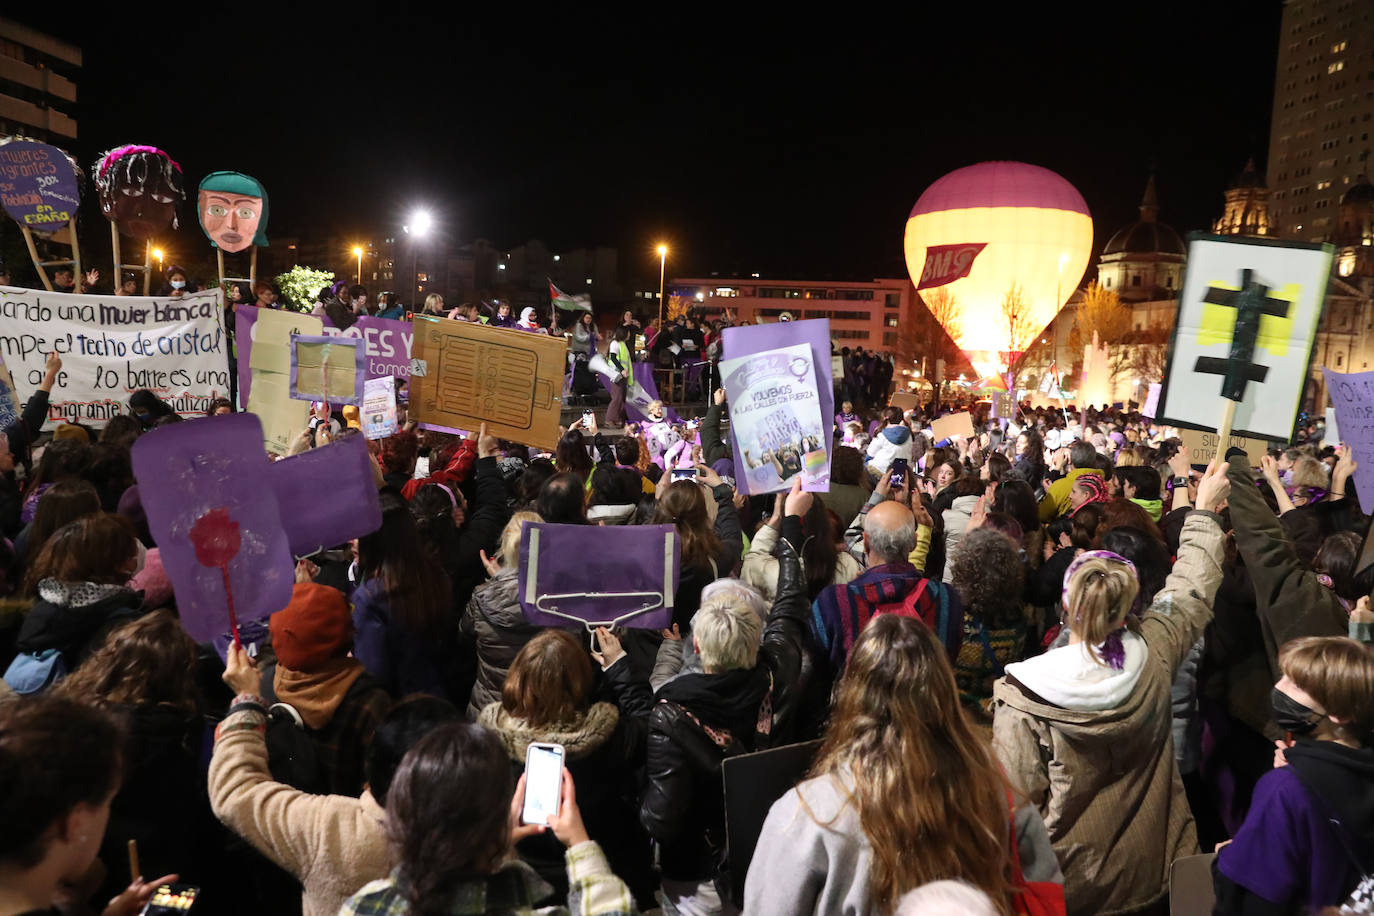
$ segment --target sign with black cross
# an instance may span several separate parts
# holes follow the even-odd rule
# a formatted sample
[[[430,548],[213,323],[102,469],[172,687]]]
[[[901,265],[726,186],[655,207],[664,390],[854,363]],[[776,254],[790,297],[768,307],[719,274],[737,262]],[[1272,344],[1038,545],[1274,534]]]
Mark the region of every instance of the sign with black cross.
[[[1289,441],[1309,372],[1311,356],[1334,250],[1328,245],[1194,234],[1190,236],[1188,256],[1156,419],[1161,424],[1279,442]]]

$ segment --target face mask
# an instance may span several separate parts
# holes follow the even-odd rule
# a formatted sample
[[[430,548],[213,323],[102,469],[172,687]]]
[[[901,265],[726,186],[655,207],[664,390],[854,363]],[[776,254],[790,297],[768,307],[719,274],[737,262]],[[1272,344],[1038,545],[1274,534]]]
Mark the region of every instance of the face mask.
[[[186,281],[182,280],[180,281],[174,280],[170,282],[170,286],[174,289],[183,289],[186,285]]]
[[[1310,734],[1321,722],[1324,716],[1295,700],[1276,687],[1271,692],[1271,710],[1273,719],[1280,729],[1295,736]]]

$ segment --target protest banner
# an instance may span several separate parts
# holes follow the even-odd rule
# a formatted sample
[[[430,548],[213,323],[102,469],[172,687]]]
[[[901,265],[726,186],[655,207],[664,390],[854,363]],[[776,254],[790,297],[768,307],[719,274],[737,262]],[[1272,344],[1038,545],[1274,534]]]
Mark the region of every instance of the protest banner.
[[[920,400],[919,396],[911,392],[903,392],[899,391],[894,393],[889,400],[889,406],[898,408],[904,412],[910,410],[915,410],[920,408]]]
[[[129,394],[147,388],[169,403],[176,412],[186,417],[201,416],[214,396],[228,392],[228,369],[220,290],[210,290],[176,299],[67,294],[8,288],[0,292],[0,357],[13,373],[15,388],[21,403],[31,397],[44,378],[46,354],[57,351],[64,363],[50,397],[48,424],[70,422],[102,427],[110,417],[127,412]]]
[[[1162,386],[1161,383],[1150,383],[1146,401],[1141,410],[1141,414],[1146,417],[1153,419],[1156,415],[1158,411],[1158,404]]]
[[[385,438],[398,432],[398,422],[395,383],[390,375],[378,378],[367,379],[364,386],[364,393],[361,417],[365,437],[372,440]]]
[[[81,259],[75,226],[80,199],[81,172],[73,159],[57,147],[25,138],[11,137],[0,141],[0,206],[19,225],[31,258],[45,288],[51,292],[52,288],[46,267],[71,264],[75,275],[81,275]],[[33,238],[35,232],[50,239],[72,245],[71,261],[41,262]]]
[[[730,426],[737,482],[740,491],[753,495],[789,489],[799,473],[805,490],[828,490],[828,455],[830,440],[819,407],[817,377],[809,345],[803,343],[721,361],[720,368],[730,409]]]
[[[291,337],[302,334],[319,335],[322,328],[319,318],[294,312],[263,310],[251,328],[255,344],[247,354],[240,353],[240,370],[248,366],[252,391],[243,393],[247,410],[259,417],[264,433],[264,446],[269,451],[282,456],[287,453],[294,438],[304,430],[309,418],[310,406],[308,402],[292,399],[290,388],[292,354]]]
[[[1290,438],[1306,378],[1334,248],[1328,245],[1193,234],[1190,238],[1188,258],[1156,419],[1163,424],[1202,430],[1215,430],[1225,440],[1231,433],[1250,438],[1286,441]],[[1206,395],[1220,394],[1220,402]]]
[[[322,323],[322,334],[333,336],[342,336],[361,340],[366,348],[366,378],[386,376],[408,379],[409,375],[413,333],[411,322],[362,315],[353,326],[342,332],[338,331],[327,318],[315,318]],[[235,336],[239,358],[239,391],[243,403],[247,403],[251,392],[252,378],[249,366],[258,315],[262,310],[256,306],[238,305],[235,309]],[[280,313],[280,309],[268,309],[269,312]]]
[[[1339,373],[1323,368],[1328,394],[1334,406],[1335,424],[1343,441],[1353,449],[1353,456],[1358,465],[1353,477],[1361,507],[1374,507],[1374,371],[1354,373]]]
[[[974,428],[972,416],[968,411],[946,415],[935,419],[931,425],[932,435],[936,443],[955,437],[969,439],[974,436]]]
[[[409,414],[418,421],[463,429],[477,429],[484,420],[491,435],[552,450],[559,437],[567,339],[508,330],[431,316],[416,315],[410,378]]]
[[[518,576],[518,594],[526,620],[537,626],[556,627],[582,626],[589,630],[599,625],[659,630],[672,624],[681,563],[681,541],[673,525],[617,526],[596,526],[529,523],[522,526]]]
[[[722,331],[722,359],[739,359],[757,353],[803,344],[810,347],[810,362],[814,375],[813,384],[817,392],[819,413],[823,420],[828,431],[835,413],[834,378],[832,372],[830,330],[829,319],[811,319],[727,328]],[[825,468],[808,469],[809,473],[803,476],[805,490],[828,493],[830,468],[830,434],[825,433]],[[737,449],[734,454],[739,484],[746,486],[745,475],[739,472],[742,456]],[[733,428],[736,405],[731,401],[730,409]]]
[[[21,403],[17,395],[11,373],[7,365],[0,361],[0,429],[8,429],[13,428],[21,421]]]
[[[1229,438],[1228,444],[1218,457],[1219,434],[1213,431],[1197,430],[1184,427],[1177,430],[1183,446],[1189,450],[1190,463],[1195,467],[1205,469],[1210,462],[1219,457],[1224,460],[1226,451],[1232,448],[1239,448],[1245,451],[1252,467],[1258,468],[1262,457],[1268,452],[1269,444],[1267,440],[1233,435]]]
[[[363,398],[365,375],[365,355],[360,341],[355,338],[320,335],[291,335],[290,397],[298,400],[317,401],[334,405],[360,406]]]

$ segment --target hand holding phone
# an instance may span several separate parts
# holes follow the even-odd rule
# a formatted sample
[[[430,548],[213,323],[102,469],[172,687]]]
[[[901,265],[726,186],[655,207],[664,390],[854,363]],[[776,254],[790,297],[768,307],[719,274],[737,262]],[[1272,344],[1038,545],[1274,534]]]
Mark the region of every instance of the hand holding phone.
[[[565,754],[563,746],[556,744],[535,742],[528,745],[526,759],[524,797],[521,818],[523,824],[548,826],[559,813],[562,793],[562,778]]]
[[[893,458],[890,465],[891,471],[890,486],[895,489],[900,489],[906,486],[906,482],[909,469],[909,464],[906,459],[898,458]]]

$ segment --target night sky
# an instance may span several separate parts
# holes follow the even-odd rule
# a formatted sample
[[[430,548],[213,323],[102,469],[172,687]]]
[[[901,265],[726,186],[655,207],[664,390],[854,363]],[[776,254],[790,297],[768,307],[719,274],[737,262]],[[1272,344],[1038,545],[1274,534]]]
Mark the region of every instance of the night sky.
[[[538,237],[554,248],[617,245],[625,280],[657,272],[652,246],[662,237],[673,247],[670,276],[759,272],[776,277],[856,279],[904,274],[900,242],[907,213],[924,187],[949,170],[986,159],[1019,159],[1056,170],[1079,188],[1095,218],[1097,250],[1120,225],[1132,219],[1150,166],[1157,167],[1163,219],[1181,232],[1205,228],[1221,213],[1223,190],[1251,154],[1265,166],[1281,0],[1246,0],[1242,3],[941,4],[952,13],[901,19],[870,4],[835,5],[818,17],[793,4],[766,15],[694,4],[680,15],[669,4],[600,9],[590,3],[546,13],[533,5],[369,4],[361,14],[330,4],[324,17],[274,4],[240,3],[219,12],[151,4],[73,18],[67,5],[8,11],[9,16],[83,46],[77,157],[86,168],[106,148],[129,142],[159,144],[183,164],[191,192],[207,171],[230,168],[260,177],[271,193],[271,234],[386,232],[415,204],[427,203],[446,234],[465,242],[481,236],[504,248]],[[203,244],[190,205],[174,247]],[[172,40],[151,51],[159,24],[171,27]]]

